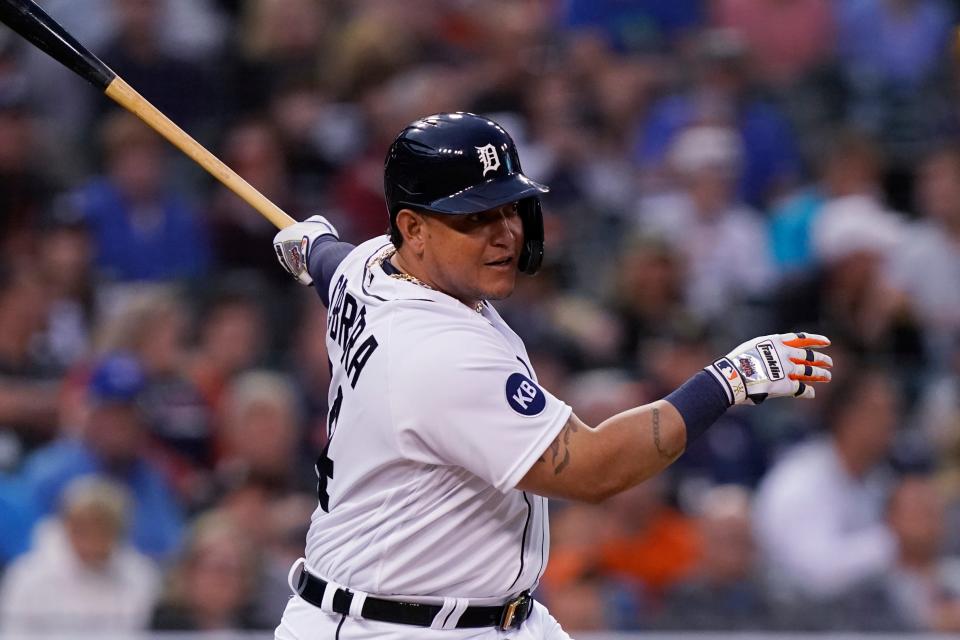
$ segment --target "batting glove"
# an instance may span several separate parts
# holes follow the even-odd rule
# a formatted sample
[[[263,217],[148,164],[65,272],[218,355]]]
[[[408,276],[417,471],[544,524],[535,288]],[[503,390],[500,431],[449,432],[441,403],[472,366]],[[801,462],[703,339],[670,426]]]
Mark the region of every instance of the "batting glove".
[[[282,267],[301,283],[308,286],[312,284],[313,280],[308,270],[310,249],[317,238],[326,235],[330,235],[339,240],[339,236],[335,227],[321,215],[315,215],[296,223],[281,230],[275,235],[273,243],[276,255]]]
[[[730,404],[759,404],[769,397],[791,397],[811,398],[815,397],[814,382],[830,382],[831,376],[832,358],[811,348],[829,346],[830,342],[825,336],[801,333],[788,333],[758,337],[741,344],[726,356],[705,367],[721,384],[726,391]]]

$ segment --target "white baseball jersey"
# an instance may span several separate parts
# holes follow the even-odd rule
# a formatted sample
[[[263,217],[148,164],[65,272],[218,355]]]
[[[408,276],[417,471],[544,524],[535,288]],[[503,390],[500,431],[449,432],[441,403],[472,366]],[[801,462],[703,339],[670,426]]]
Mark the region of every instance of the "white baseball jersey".
[[[385,235],[357,246],[341,263],[330,282],[327,342],[332,369],[328,421],[329,445],[318,461],[319,506],[313,514],[306,545],[306,565],[312,573],[350,588],[384,596],[445,596],[502,602],[524,590],[535,587],[546,566],[549,542],[546,499],[513,488],[563,428],[572,409],[538,385],[523,343],[488,303],[479,313],[447,295],[399,277],[383,262],[394,250]]]

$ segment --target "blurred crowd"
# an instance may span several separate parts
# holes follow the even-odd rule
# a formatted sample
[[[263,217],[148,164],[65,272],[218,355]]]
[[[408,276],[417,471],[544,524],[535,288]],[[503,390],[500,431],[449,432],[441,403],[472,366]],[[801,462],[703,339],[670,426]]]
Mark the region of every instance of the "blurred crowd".
[[[960,630],[960,61],[955,30],[960,3],[941,0],[46,0],[40,4],[129,83],[295,219],[322,212],[354,243],[386,231],[381,169],[386,148],[405,123],[426,114],[459,109],[490,115],[514,134],[527,174],[553,188],[544,200],[548,248],[544,269],[497,306],[528,346],[541,382],[589,424],[664,395],[715,357],[755,334],[803,330],[831,336],[836,379],[811,402],[774,402],[726,414],[665,474],[601,505],[552,504],[552,559],[537,595],[567,629]],[[104,96],[3,28],[0,44],[0,630],[272,629],[287,601],[287,568],[301,553],[316,494],[313,460],[324,443],[328,376],[324,309],[313,292],[293,283],[274,261],[271,224]]]

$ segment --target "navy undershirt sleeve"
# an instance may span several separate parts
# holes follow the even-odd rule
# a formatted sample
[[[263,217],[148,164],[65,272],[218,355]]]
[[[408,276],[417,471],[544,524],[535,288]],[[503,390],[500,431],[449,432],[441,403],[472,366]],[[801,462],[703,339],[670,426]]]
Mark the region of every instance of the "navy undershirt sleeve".
[[[722,415],[726,412],[729,406],[726,394],[716,379],[705,371],[700,371],[664,399],[673,405],[682,416],[686,428],[688,445],[697,438]]]
[[[352,243],[340,242],[334,235],[323,235],[315,239],[309,253],[309,259],[308,270],[314,281],[313,285],[325,306],[329,307],[329,285],[335,271],[340,264],[355,247]]]

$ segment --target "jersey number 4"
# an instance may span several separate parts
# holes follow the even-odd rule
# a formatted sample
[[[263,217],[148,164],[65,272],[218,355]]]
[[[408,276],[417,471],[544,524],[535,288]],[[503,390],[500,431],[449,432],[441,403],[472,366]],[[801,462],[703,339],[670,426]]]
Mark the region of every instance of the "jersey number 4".
[[[334,469],[334,462],[328,455],[331,440],[334,433],[341,409],[343,398],[342,388],[338,387],[337,396],[328,413],[328,435],[327,442],[316,462],[315,467],[318,478],[317,492],[320,507],[325,512],[329,512],[329,501],[328,482],[333,479]]]

